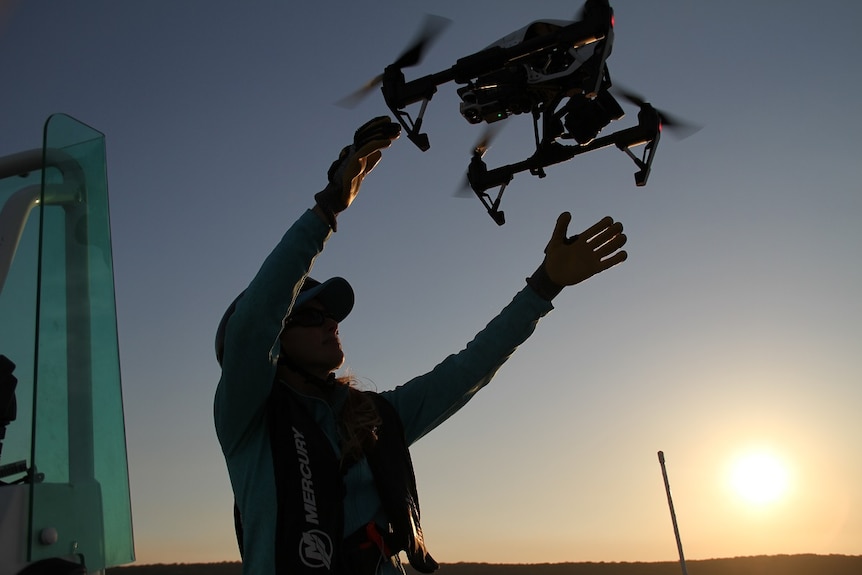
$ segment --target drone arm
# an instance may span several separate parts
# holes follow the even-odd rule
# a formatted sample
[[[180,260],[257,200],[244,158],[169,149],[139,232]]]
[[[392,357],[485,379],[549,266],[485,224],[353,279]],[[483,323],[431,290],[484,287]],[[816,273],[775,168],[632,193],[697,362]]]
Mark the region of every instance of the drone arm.
[[[593,140],[587,144],[576,146],[563,145],[556,142],[542,144],[534,154],[525,160],[489,170],[475,170],[471,168],[470,182],[473,189],[479,191],[506,184],[513,178],[514,174],[529,170],[537,172],[543,168],[570,160],[578,155],[613,145],[632,156],[639,168],[648,173],[659,137],[659,132],[652,133],[642,126],[634,126]],[[631,153],[630,148],[643,144],[647,145],[645,150],[644,159],[638,159]]]
[[[408,138],[422,151],[426,151],[431,147],[427,134],[420,132],[423,118],[427,104],[437,91],[437,86],[452,79],[451,70],[429,75],[407,83],[401,70],[394,66],[389,66],[384,73],[382,87],[385,102],[405,130]],[[408,113],[404,110],[407,106],[417,102],[423,103],[415,121],[411,119]]]
[[[585,146],[567,146],[554,142],[542,145],[535,154],[525,160],[484,171],[477,177],[471,177],[471,185],[475,191],[483,191],[489,188],[506,184],[513,178],[514,174],[529,170],[538,173],[542,168],[567,161],[577,155],[614,144],[614,142],[606,138],[604,142],[596,140]]]
[[[650,134],[648,129],[642,126],[634,126],[603,137],[597,138],[585,145],[568,146],[553,142],[541,145],[534,155],[522,161],[488,170],[481,156],[474,157],[468,169],[468,180],[471,187],[482,202],[494,220],[501,226],[504,222],[503,213],[499,209],[502,193],[515,174],[529,170],[534,174],[542,175],[542,168],[569,160],[578,155],[613,145],[626,153],[640,169],[635,175],[636,186],[642,186],[646,184],[659,139],[660,131]],[[646,143],[642,159],[631,153],[631,148]],[[500,185],[500,191],[492,204],[486,190]]]
[[[437,87],[454,79],[454,72],[452,68],[438,73],[428,75],[405,83],[404,75],[399,69],[390,67],[385,70],[382,89],[386,103],[392,109],[401,109],[418,102],[430,100],[437,91]]]
[[[503,192],[516,173],[528,170],[535,174],[542,174],[542,168],[565,161],[581,153],[588,151],[584,146],[565,146],[555,142],[543,145],[533,156],[523,161],[488,170],[485,163],[480,156],[476,156],[471,162],[468,169],[468,180],[472,188],[491,216],[498,225],[503,225],[505,221],[504,213],[499,208]],[[497,186],[501,187],[496,198],[492,201],[486,190]],[[603,147],[613,142],[606,142]]]

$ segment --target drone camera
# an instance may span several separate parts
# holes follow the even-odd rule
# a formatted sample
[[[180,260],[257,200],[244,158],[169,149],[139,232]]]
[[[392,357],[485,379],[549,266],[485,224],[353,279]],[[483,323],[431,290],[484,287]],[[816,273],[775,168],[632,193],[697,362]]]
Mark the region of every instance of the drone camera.
[[[489,124],[508,118],[510,114],[501,107],[494,107],[476,108],[468,106],[462,112],[465,118],[472,124],[478,124],[484,122]]]
[[[487,78],[485,86],[472,83],[457,90],[458,94],[462,101],[460,105],[460,111],[463,117],[471,124],[477,124],[485,122],[490,124],[507,118],[512,115],[520,114],[530,111],[530,102],[522,95],[522,86],[516,83],[493,83],[495,79]]]
[[[493,102],[484,104],[480,104],[468,102],[462,102],[460,106],[460,110],[463,117],[471,124],[478,124],[485,122],[490,124],[508,118],[510,114],[500,102]]]
[[[584,98],[580,99],[572,98],[566,106],[566,114],[564,122],[567,131],[579,144],[584,145],[592,141],[604,127],[614,120],[618,120],[624,116],[624,112],[612,95],[606,90],[601,90],[594,99]]]

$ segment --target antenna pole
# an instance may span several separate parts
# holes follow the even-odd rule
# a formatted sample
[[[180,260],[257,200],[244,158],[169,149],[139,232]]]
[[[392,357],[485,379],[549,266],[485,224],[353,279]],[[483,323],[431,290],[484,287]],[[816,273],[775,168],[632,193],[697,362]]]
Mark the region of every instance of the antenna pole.
[[[668,502],[675,536],[683,575],[688,575],[678,526],[673,504],[663,451],[658,451],[658,458],[660,463]]]

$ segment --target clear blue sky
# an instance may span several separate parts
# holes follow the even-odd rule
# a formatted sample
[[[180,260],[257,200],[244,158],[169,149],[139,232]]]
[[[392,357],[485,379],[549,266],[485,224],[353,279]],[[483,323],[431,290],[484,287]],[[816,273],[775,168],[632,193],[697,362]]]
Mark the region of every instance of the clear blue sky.
[[[453,84],[439,90],[425,118],[432,148],[423,154],[403,138],[386,155],[315,267],[314,276],[344,275],[355,285],[358,306],[341,328],[349,369],[372,388],[391,389],[461,347],[520,287],[539,262],[557,214],[568,209],[578,230],[609,214],[627,226],[629,262],[560,295],[554,311],[474,402],[414,447],[427,541],[439,561],[513,562],[674,560],[676,551],[656,450],[665,451],[686,556],[690,559],[784,553],[862,553],[862,358],[860,351],[862,120],[859,110],[862,5],[857,2],[616,0],[616,43],[608,65],[614,80],[647,96],[654,105],[705,126],[689,140],[662,139],[647,188],[634,187],[632,162],[616,150],[602,150],[549,169],[543,180],[520,174],[505,192],[506,225],[498,229],[476,200],[453,198],[480,130],[460,118]],[[219,375],[211,340],[221,314],[287,227],[323,185],[326,168],[359,124],[386,111],[378,93],[351,111],[332,105],[398,56],[427,11],[450,17],[454,22],[414,74],[436,72],[536,18],[572,18],[580,2],[476,0],[333,2],[189,0],[1,1],[0,10],[0,156],[39,146],[42,123],[52,113],[65,112],[106,134],[121,358],[138,563],[236,561],[231,515],[231,491],[212,423],[212,396]],[[731,468],[749,449],[767,453],[780,462],[786,489],[771,502],[751,504],[732,488]],[[511,120],[485,159],[493,166],[521,159],[530,152],[531,128],[527,117]],[[629,108],[619,127],[633,125],[636,110]]]

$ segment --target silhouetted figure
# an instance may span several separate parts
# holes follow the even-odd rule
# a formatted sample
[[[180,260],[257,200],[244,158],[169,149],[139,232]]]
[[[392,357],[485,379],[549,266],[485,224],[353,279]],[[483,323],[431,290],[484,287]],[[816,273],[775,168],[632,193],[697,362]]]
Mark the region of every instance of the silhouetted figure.
[[[215,426],[228,468],[236,502],[235,518],[245,574],[340,575],[402,574],[398,553],[404,551],[414,569],[429,574],[438,566],[427,550],[420,524],[419,500],[408,447],[452,415],[486,385],[514,350],[532,334],[538,321],[553,308],[551,301],[565,286],[574,285],[625,260],[623,226],[606,217],[578,236],[567,237],[570,214],[559,216],[541,264],[508,305],[461,351],[448,357],[430,371],[396,388],[378,393],[360,391],[351,378],[334,377],[345,360],[337,328],[354,307],[354,291],[346,279],[335,277],[319,283],[308,276],[314,262],[335,230],[338,215],[352,204],[364,178],[381,159],[381,152],[398,137],[400,128],[387,117],[378,117],[361,127],[330,168],[326,187],[315,195],[316,204],[293,223],[242,294],[229,306],[216,332],[216,355],[223,371],[215,396]],[[397,268],[381,271],[381,290],[386,286],[386,273],[398,273]]]

